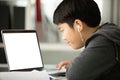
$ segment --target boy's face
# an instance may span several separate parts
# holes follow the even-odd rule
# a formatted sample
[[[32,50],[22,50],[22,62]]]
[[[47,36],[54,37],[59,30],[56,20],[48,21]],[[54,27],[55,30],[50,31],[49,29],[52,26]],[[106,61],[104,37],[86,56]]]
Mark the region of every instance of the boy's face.
[[[81,42],[80,35],[77,28],[75,27],[76,28],[72,28],[66,23],[61,23],[63,24],[59,24],[58,27],[59,29],[62,33],[62,37],[66,42],[67,44],[71,46],[71,47],[75,49],[79,49],[79,48],[83,47],[83,43]]]

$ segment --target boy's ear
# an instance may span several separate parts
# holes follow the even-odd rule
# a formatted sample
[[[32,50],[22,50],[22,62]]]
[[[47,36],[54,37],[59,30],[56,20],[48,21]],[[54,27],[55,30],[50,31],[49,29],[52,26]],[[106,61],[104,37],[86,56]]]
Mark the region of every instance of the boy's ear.
[[[74,21],[74,28],[78,30],[79,32],[83,30],[83,22],[81,20],[77,19]]]

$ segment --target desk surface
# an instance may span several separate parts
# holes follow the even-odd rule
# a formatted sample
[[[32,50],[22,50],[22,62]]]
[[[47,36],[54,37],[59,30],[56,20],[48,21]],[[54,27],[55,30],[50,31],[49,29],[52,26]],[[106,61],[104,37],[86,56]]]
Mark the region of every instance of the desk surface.
[[[55,64],[45,64],[44,66],[44,70],[51,71],[49,72],[53,71],[57,71],[56,66]],[[0,70],[1,71],[1,69],[4,69],[2,68],[7,69],[8,67],[8,65],[6,64],[0,64]],[[67,70],[63,69],[59,72],[65,72]],[[3,72],[5,70],[2,70]]]
[[[57,73],[59,72],[56,70],[56,65],[54,64],[45,64],[44,66],[44,70],[46,70],[48,74],[52,74]],[[0,64],[0,72],[3,72],[8,70],[8,65],[6,64]],[[64,77],[53,77],[57,80],[68,80]],[[63,71],[59,71],[61,72],[65,72],[65,69],[61,70]]]

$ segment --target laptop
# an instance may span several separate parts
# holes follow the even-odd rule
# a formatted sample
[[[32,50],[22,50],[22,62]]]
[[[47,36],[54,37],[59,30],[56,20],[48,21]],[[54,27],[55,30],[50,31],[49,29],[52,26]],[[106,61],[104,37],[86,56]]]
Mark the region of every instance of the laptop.
[[[2,38],[4,46],[5,52],[6,57],[8,66],[8,71],[27,71],[38,70],[40,71],[44,69],[44,65],[41,52],[40,45],[37,34],[35,30],[30,30],[14,29],[8,29],[6,30],[1,30]],[[61,71],[61,72],[56,70],[48,73],[52,76],[60,77],[58,76],[65,76],[65,70]]]
[[[25,71],[36,70],[34,69],[38,70],[42,70],[44,66],[43,63],[40,47],[37,35],[35,30],[23,30],[17,29],[19,30],[15,30],[9,29],[11,30],[2,30],[1,32],[4,46],[6,58],[7,59],[8,69],[10,71]]]

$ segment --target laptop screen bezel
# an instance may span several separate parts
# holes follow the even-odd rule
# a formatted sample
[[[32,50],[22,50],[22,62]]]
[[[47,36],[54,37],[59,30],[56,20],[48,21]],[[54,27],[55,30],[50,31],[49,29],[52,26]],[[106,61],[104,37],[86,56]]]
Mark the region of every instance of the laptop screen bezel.
[[[27,71],[38,70],[42,70],[44,67],[42,55],[40,47],[40,45],[38,37],[36,30],[30,30],[16,29],[5,29],[1,30],[2,39],[4,46],[5,53],[7,61],[8,66],[8,70],[11,71]],[[29,33],[30,32],[35,33],[37,38],[37,42],[39,47],[40,57],[42,62],[42,66],[38,67],[28,68],[18,69],[10,70],[10,67],[7,54],[6,48],[4,40],[4,35],[2,34],[7,33]]]

